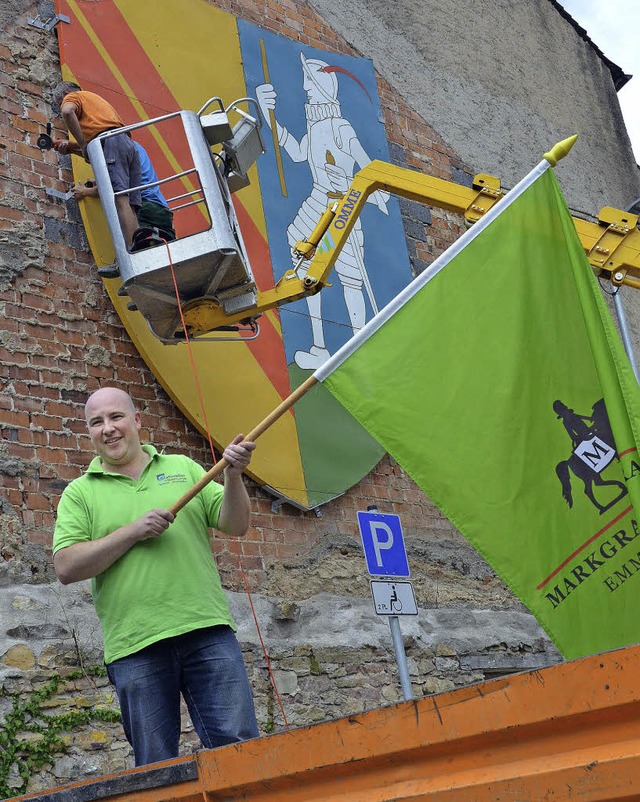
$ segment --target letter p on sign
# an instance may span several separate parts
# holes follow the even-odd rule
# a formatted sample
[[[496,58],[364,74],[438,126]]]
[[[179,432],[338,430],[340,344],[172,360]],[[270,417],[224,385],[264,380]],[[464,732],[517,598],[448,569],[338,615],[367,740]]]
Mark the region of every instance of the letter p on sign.
[[[381,554],[381,550],[388,550],[392,549],[394,541],[393,533],[389,525],[381,521],[370,521],[371,535],[377,566],[382,569],[384,565]]]
[[[373,576],[410,577],[407,558],[399,516],[374,512],[357,512],[358,520],[368,571]]]

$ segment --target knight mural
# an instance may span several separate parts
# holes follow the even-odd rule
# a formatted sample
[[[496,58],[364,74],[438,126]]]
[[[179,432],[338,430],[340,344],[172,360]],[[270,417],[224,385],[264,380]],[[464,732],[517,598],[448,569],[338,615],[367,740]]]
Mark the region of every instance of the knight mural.
[[[351,73],[315,58],[307,58],[301,53],[303,88],[307,96],[305,107],[306,132],[299,141],[282,125],[278,123],[275,113],[277,93],[271,83],[256,86],[256,95],[267,125],[276,122],[278,143],[294,163],[307,162],[313,182],[310,194],[304,199],[286,232],[294,266],[297,260],[293,253],[295,244],[309,235],[332,198],[339,198],[345,193],[356,171],[371,161],[352,125],[343,115],[338,97],[338,73],[357,81]],[[375,315],[378,309],[364,259],[364,235],[361,220],[357,219],[353,229],[336,262],[335,271],[340,282],[351,328],[354,334],[362,328],[367,319],[365,293]],[[312,334],[312,344],[308,351],[297,350],[294,357],[296,364],[304,370],[316,370],[328,357],[322,317],[322,298],[320,294],[307,298]],[[387,216],[388,193],[377,191],[367,199]]]

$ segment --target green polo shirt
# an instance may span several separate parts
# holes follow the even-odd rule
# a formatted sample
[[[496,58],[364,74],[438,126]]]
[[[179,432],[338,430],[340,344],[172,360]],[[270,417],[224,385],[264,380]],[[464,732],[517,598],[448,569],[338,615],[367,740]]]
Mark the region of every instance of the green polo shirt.
[[[93,600],[103,629],[105,662],[109,663],[139,650],[159,640],[204,627],[225,624],[235,627],[211,550],[209,528],[217,525],[224,488],[212,481],[176,515],[176,519],[160,537],[139,542],[105,571],[92,580]],[[58,508],[53,544],[53,553],[76,543],[98,539],[142,516],[151,509],[167,509],[205,474],[203,468],[187,457],[180,455],[160,455],[153,446],[144,445],[143,449],[152,457],[137,481],[122,475],[103,471],[99,457],[93,460],[84,475],[70,483],[63,492]]]

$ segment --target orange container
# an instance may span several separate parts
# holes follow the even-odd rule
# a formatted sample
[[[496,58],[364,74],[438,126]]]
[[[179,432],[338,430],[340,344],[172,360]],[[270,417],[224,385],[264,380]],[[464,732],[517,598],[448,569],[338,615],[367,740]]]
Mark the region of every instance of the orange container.
[[[328,722],[213,750],[37,794],[14,798],[42,802],[125,802],[325,802],[378,802],[432,800],[440,802],[571,800],[640,800],[640,645],[532,671]]]

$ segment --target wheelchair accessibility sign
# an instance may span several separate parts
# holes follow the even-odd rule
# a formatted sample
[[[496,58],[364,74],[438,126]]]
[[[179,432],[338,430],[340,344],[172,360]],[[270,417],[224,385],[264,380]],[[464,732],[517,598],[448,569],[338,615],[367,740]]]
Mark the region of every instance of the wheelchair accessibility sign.
[[[417,615],[418,611],[411,582],[384,581],[372,580],[370,584],[374,603],[375,611],[377,615]]]

